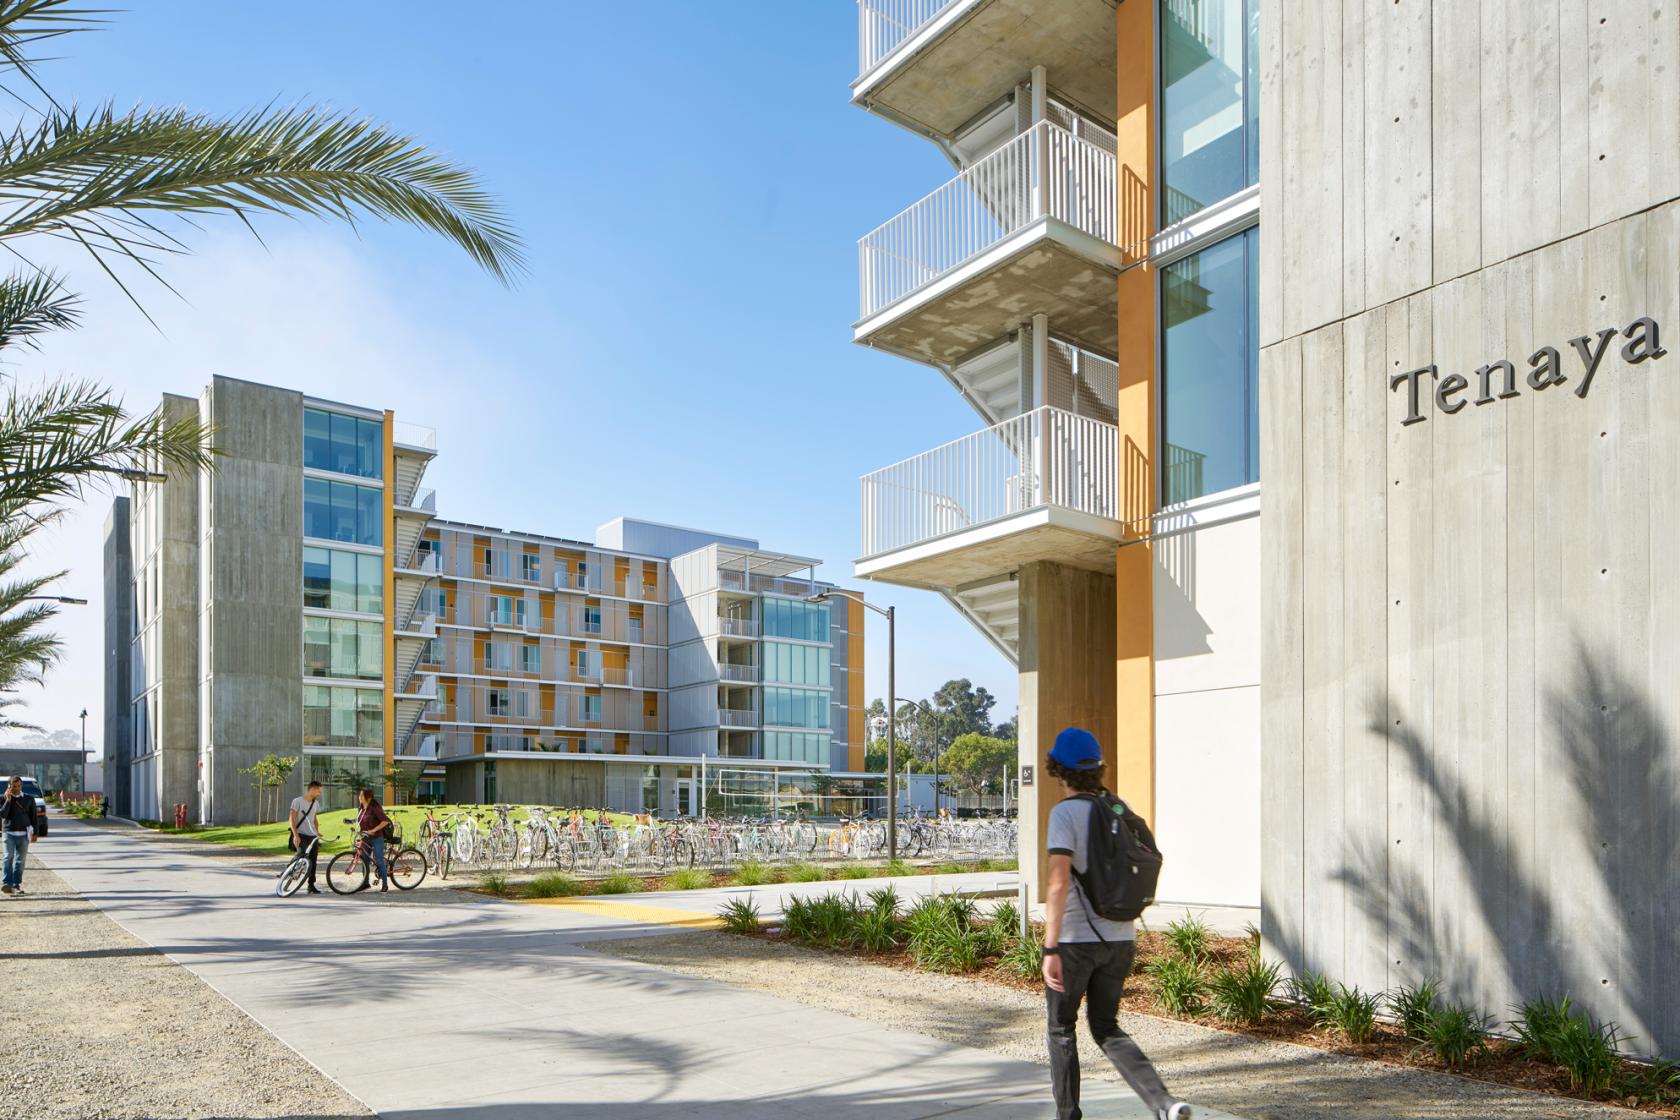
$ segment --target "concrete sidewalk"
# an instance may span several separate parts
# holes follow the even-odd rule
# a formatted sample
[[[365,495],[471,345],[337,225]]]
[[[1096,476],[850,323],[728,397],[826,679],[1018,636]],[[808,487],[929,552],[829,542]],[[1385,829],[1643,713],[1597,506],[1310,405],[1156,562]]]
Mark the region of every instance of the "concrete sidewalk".
[[[1052,1115],[1044,1067],[864,1022],[834,1012],[585,950],[577,942],[666,929],[636,914],[634,899],[610,913],[575,907],[507,903],[444,892],[282,899],[272,897],[272,872],[193,855],[119,832],[64,821],[31,853],[130,932],[193,971],[387,1120],[523,1120],[570,1110],[599,1120],[821,1117],[867,1112],[872,1118],[956,1117],[960,1120],[1018,1120]],[[1147,1111],[1120,1087],[1092,1080],[1087,1086],[1087,1115],[1145,1120]]]

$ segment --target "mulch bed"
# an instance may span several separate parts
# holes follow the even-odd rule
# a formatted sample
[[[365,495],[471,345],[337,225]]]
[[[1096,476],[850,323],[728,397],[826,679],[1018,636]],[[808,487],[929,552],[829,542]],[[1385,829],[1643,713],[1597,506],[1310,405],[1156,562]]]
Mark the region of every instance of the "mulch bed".
[[[1572,1091],[1563,1069],[1527,1059],[1514,1041],[1490,1037],[1484,1054],[1471,1058],[1463,1070],[1451,1069],[1406,1038],[1397,1026],[1379,1020],[1373,1039],[1363,1044],[1352,1043],[1334,1031],[1316,1026],[1305,1010],[1291,1007],[1275,1012],[1258,1024],[1236,1026],[1213,1015],[1173,1016],[1163,1013],[1149,980],[1140,974],[1148,961],[1167,952],[1163,933],[1149,931],[1139,932],[1135,981],[1129,985],[1120,1005],[1125,1012],[1190,1022],[1216,1030],[1304,1046],[1349,1057],[1459,1076],[1503,1086],[1629,1108],[1661,1116],[1680,1117],[1680,1106],[1617,1096],[1592,1096]],[[922,972],[909,950],[901,948],[884,953],[820,946],[806,946],[911,972]],[[1216,937],[1210,944],[1210,961],[1215,966],[1239,965],[1251,950],[1246,938]],[[1032,993],[1042,992],[1043,984],[993,965],[967,975],[972,978]],[[778,931],[765,931],[752,935],[769,940],[793,943]]]

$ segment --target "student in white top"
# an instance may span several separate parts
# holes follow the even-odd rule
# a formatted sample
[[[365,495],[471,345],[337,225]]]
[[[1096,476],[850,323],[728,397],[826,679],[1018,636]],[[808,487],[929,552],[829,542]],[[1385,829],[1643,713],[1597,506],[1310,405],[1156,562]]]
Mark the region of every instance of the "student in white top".
[[[1083,1001],[1092,1038],[1157,1120],[1192,1120],[1192,1107],[1172,1096],[1139,1046],[1118,1024],[1118,1012],[1126,978],[1133,968],[1136,944],[1133,923],[1112,921],[1090,911],[1076,876],[1087,872],[1092,802],[1078,795],[1106,792],[1100,744],[1088,730],[1070,727],[1059,733],[1046,761],[1045,774],[1059,781],[1064,797],[1051,811],[1047,831],[1048,866],[1043,971],[1047,1001],[1047,1036],[1057,1120],[1080,1120],[1080,1076],[1076,1037],[1077,1014]]]
[[[322,785],[319,781],[310,781],[303,795],[292,800],[288,817],[293,848],[306,854],[308,858],[307,890],[311,894],[320,894],[316,884],[317,862],[320,840],[317,814]]]

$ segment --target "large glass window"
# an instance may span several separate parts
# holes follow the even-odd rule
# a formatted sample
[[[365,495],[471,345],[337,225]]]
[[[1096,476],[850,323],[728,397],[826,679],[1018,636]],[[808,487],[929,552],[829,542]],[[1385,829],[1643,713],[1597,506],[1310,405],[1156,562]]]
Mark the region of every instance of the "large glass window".
[[[383,612],[383,560],[381,556],[306,546],[303,550],[304,584],[304,607],[375,614]]]
[[[317,478],[305,478],[304,483],[304,536],[374,546],[382,545],[382,492],[377,489]]]
[[[768,682],[828,686],[831,682],[831,650],[828,646],[802,645],[777,641],[766,641],[762,644],[764,663],[763,680]]]
[[[801,762],[824,766],[829,762],[830,746],[830,736],[823,733],[780,731],[764,731],[762,758],[769,760]]]
[[[306,684],[303,688],[303,714],[304,746],[383,748],[383,694],[381,690]]]
[[[304,411],[304,465],[310,468],[379,479],[382,475],[383,427],[380,422],[306,407]]]
[[[1238,192],[1258,181],[1258,0],[1160,0],[1163,121],[1162,138],[1165,185],[1163,224],[1170,225],[1211,204]]]
[[[1164,463],[1161,471],[1163,504],[1172,504],[1259,480],[1257,280],[1257,230],[1250,229],[1163,269],[1163,399]]]
[[[763,691],[763,722],[768,725],[801,728],[827,728],[829,724],[829,694],[824,691],[766,686]]]
[[[381,759],[362,756],[352,756],[311,754],[306,756],[307,768],[304,781],[318,781],[324,784],[319,812],[349,808],[353,805],[356,791],[364,786],[379,795],[383,787]]]
[[[304,672],[306,676],[375,680],[383,680],[383,628],[380,623],[304,616]]]
[[[823,642],[829,641],[830,609],[827,604],[807,603],[800,600],[765,596],[762,600],[763,620],[764,636]]]

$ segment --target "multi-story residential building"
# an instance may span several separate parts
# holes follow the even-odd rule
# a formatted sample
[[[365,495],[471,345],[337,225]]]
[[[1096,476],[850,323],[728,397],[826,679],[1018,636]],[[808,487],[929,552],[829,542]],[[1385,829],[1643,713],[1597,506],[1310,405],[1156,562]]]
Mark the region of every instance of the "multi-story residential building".
[[[1253,277],[1259,221],[1253,80],[1255,4],[1241,0],[1115,4],[1112,0],[860,0],[860,74],[851,88],[856,105],[929,138],[955,164],[955,177],[860,240],[861,302],[855,340],[937,369],[977,413],[979,431],[863,477],[859,576],[939,591],[1019,667],[1023,842],[1043,856],[1036,832],[1055,798],[1031,778],[1056,731],[1070,723],[1091,726],[1110,749],[1120,792],[1154,822],[1170,859],[1161,892],[1175,902],[1259,907],[1259,742],[1258,465]]]
[[[213,423],[218,453],[214,472],[144,484],[113,504],[106,535],[107,759],[118,812],[157,819],[184,803],[195,820],[226,822],[251,819],[258,803],[248,769],[266,753],[302,758],[292,782],[322,779],[335,805],[359,782],[382,787],[393,771],[418,771],[417,796],[478,802],[516,801],[691,813],[701,806],[742,811],[813,805],[820,774],[862,764],[862,649],[846,643],[857,613],[842,597],[808,602],[832,586],[814,579],[818,561],[764,551],[752,540],[623,519],[602,526],[599,544],[437,519],[437,495],[420,484],[437,447],[434,432],[398,424],[393,414],[309,398],[289,390],[217,377],[200,399],[165,397],[165,411]]]
[[[1023,784],[1061,724],[1089,723],[1109,745],[1118,791],[1153,820],[1167,856],[1161,894],[1170,901],[1258,905],[1268,952],[1373,991],[1437,976],[1455,1001],[1490,1009],[1565,990],[1650,1053],[1680,1049],[1680,846],[1679,597],[1675,596],[1680,388],[1658,334],[1680,314],[1680,21],[1665,7],[1615,0],[1552,9],[1505,0],[1300,5],[1255,0],[861,0],[860,106],[928,137],[957,165],[954,180],[865,238],[858,340],[936,367],[980,413],[984,431],[865,478],[861,575],[943,591],[1020,664]],[[1024,785],[1022,842],[1036,849],[1049,791]]]

